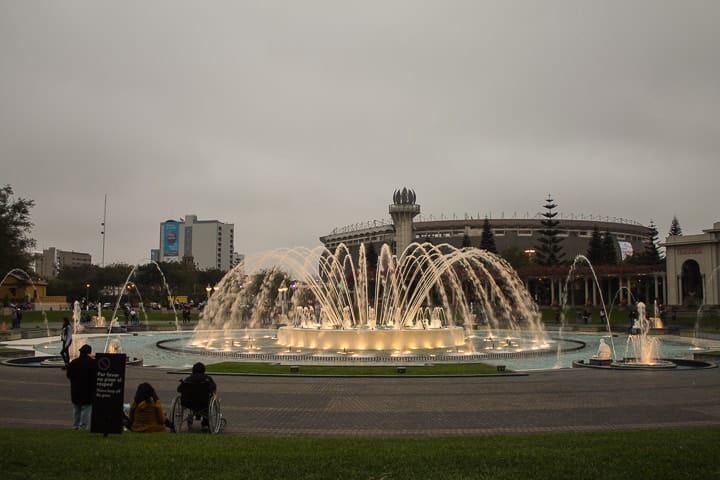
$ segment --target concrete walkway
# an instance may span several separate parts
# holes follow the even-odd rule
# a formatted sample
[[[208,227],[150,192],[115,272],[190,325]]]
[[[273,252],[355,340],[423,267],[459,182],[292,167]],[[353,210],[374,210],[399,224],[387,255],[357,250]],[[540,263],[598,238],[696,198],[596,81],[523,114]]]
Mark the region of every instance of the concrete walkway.
[[[720,426],[720,368],[699,370],[643,371],[610,371],[575,369],[533,372],[526,376],[456,377],[415,378],[411,377],[376,378],[277,376],[217,376],[223,412],[228,421],[226,433],[245,435],[322,436],[450,436],[513,433],[616,430],[697,426]],[[0,365],[0,427],[70,428],[72,417],[68,382],[62,370],[53,368],[25,368]],[[170,407],[180,375],[154,368],[128,367],[125,394],[125,401],[130,401],[139,382],[148,381],[155,386],[166,408]]]

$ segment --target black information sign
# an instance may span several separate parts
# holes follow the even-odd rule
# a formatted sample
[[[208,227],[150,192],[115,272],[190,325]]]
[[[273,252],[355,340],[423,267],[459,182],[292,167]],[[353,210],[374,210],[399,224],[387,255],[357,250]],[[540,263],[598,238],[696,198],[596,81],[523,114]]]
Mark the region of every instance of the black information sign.
[[[97,373],[95,399],[93,403],[91,425],[91,431],[95,433],[102,433],[106,435],[110,433],[123,433],[123,412],[126,354],[97,353],[95,357],[97,364]]]

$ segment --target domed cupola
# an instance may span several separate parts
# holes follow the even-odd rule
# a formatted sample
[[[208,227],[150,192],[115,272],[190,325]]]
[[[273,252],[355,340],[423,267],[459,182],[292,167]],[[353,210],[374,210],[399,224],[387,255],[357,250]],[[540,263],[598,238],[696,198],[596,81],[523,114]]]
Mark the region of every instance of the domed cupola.
[[[416,199],[416,195],[414,191],[403,186],[402,190],[397,190],[394,192],[393,199],[394,204],[399,205],[411,205],[415,204]]]

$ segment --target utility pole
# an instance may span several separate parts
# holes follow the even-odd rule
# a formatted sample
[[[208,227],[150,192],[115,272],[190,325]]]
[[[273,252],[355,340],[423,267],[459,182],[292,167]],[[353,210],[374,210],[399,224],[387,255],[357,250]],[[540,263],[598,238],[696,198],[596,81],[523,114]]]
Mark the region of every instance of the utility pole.
[[[101,232],[102,240],[102,248],[101,267],[104,267],[105,251],[105,242],[106,224],[107,202],[107,194],[105,194],[104,201],[104,207],[103,220],[101,224],[102,228]]]

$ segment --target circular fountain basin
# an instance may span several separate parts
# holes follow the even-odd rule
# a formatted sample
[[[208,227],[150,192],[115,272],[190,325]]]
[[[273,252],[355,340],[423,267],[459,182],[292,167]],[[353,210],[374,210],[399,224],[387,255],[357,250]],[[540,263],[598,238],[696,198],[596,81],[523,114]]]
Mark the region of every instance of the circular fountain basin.
[[[516,332],[511,336],[510,332],[498,332],[503,336],[473,335],[466,337],[463,327],[448,328],[407,330],[403,331],[387,329],[369,330],[316,330],[316,333],[340,334],[332,337],[334,347],[288,346],[280,345],[280,330],[210,330],[199,332],[192,338],[168,338],[157,342],[156,346],[161,350],[211,359],[221,358],[234,361],[274,362],[299,364],[303,363],[334,364],[360,363],[377,364],[418,362],[423,363],[454,363],[500,361],[510,358],[529,358],[550,354],[554,355],[559,351],[571,351],[583,347],[585,343],[566,339],[559,343],[552,341],[541,341],[532,337],[526,337]],[[360,333],[377,335],[387,341],[387,348],[374,350],[365,345],[364,335]],[[418,342],[419,347],[413,346],[417,339],[413,334],[422,334],[420,338],[428,339],[428,334],[438,337],[435,344]],[[401,343],[389,343],[393,333],[405,340],[404,348],[395,348]],[[353,338],[356,343],[339,343]],[[315,342],[320,337],[311,337]],[[307,332],[312,330],[296,328]]]
[[[679,358],[675,359],[656,359],[650,362],[641,362],[632,358],[629,358],[618,361],[598,362],[591,359],[588,363],[584,360],[576,360],[572,362],[572,367],[577,368],[579,367],[605,369],[628,370],[665,370],[678,369],[682,370],[693,369],[718,368],[716,363],[699,360],[683,359]]]
[[[635,358],[623,358],[621,361],[613,362],[609,365],[613,368],[622,369],[669,369],[676,368],[677,364],[671,361],[660,359],[655,359],[645,362]]]
[[[462,347],[466,344],[465,331],[462,327],[452,327],[433,329],[325,329],[311,329],[296,327],[280,327],[277,332],[277,343],[282,346],[290,348],[304,348],[326,350],[343,350],[366,351],[399,350],[434,349]]]
[[[61,356],[36,356],[32,357],[23,357],[7,359],[2,362],[2,364],[12,366],[35,367],[42,367],[61,368],[65,366],[65,364]],[[143,366],[143,359],[139,357],[126,356],[126,365],[131,366]]]
[[[142,358],[144,366],[170,368],[190,368],[197,360],[208,364],[224,361],[275,362],[293,364],[385,364],[482,362],[492,365],[503,365],[515,371],[526,371],[559,368],[588,367],[589,352],[595,352],[603,335],[579,333],[573,338],[553,338],[546,344],[524,336],[520,332],[500,331],[491,332],[475,331],[467,337],[465,346],[454,348],[422,349],[398,351],[353,351],[288,348],[277,344],[277,330],[263,329],[249,330],[207,331],[208,339],[203,342],[194,341],[190,332],[147,332],[136,335],[120,334],[123,352],[132,357]],[[662,339],[663,359],[676,363],[677,367],[668,371],[718,367],[716,363],[688,360],[688,344]],[[37,343],[34,348],[39,356],[13,361],[13,366],[35,366],[48,357],[47,353],[61,350],[57,337],[49,337],[43,342]],[[95,351],[102,351],[107,342],[106,336],[94,336],[87,339]],[[611,369],[610,365],[590,367]],[[631,367],[617,370],[632,371]],[[211,336],[217,339],[210,341]]]

